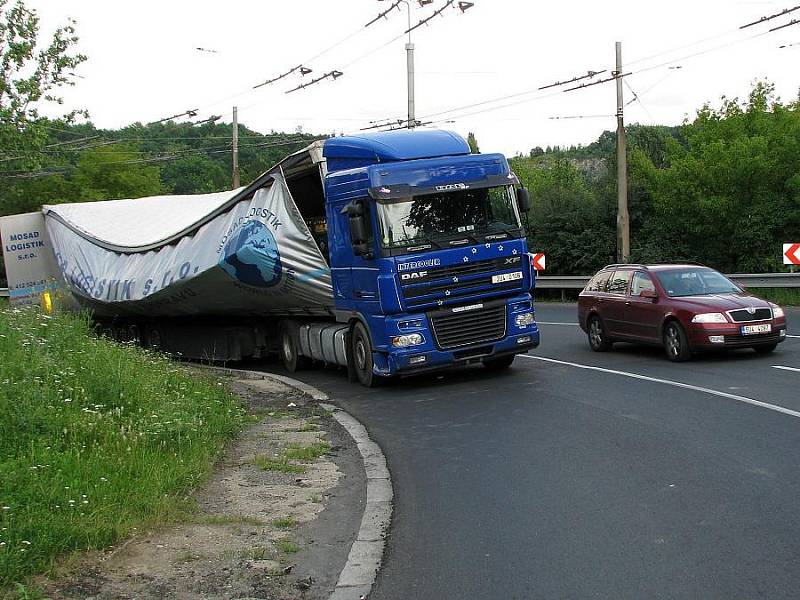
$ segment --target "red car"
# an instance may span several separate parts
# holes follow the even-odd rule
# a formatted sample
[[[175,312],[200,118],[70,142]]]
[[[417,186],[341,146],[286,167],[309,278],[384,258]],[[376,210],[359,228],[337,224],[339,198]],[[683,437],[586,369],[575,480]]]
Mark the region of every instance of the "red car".
[[[760,353],[772,352],[786,338],[786,322],[784,312],[779,306],[751,295],[720,273],[708,267],[688,264],[660,265],[619,264],[606,266],[594,276],[580,295],[578,300],[579,324],[587,334],[590,347],[595,351],[607,351],[618,341],[663,345],[669,360],[686,361],[695,351],[749,347]]]

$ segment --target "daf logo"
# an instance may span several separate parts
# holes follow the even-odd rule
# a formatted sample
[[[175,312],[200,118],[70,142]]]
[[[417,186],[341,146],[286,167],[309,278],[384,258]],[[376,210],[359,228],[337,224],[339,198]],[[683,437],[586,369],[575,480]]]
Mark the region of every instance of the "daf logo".
[[[421,272],[401,273],[401,280],[414,280],[423,278],[428,275],[428,271],[419,271]]]
[[[749,314],[754,315],[756,311],[756,308],[751,306],[750,306],[746,309]]]

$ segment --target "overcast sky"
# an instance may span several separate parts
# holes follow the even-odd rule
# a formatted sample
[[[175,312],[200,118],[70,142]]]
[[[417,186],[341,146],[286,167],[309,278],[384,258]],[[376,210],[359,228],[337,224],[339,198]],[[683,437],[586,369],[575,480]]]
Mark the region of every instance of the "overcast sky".
[[[474,132],[483,151],[528,152],[533,146],[589,144],[605,129],[614,129],[615,89],[613,82],[565,94],[559,88],[538,92],[537,87],[586,73],[614,68],[614,41],[622,41],[627,84],[642,100],[626,107],[626,122],[677,124],[707,101],[718,105],[720,95],[745,97],[754,80],[768,77],[784,100],[796,99],[800,85],[800,24],[769,34],[767,29],[800,17],[800,11],[739,32],[738,26],[797,5],[798,1],[720,0],[563,0],[556,2],[513,0],[474,0],[475,5],[463,14],[453,7],[412,33],[416,51],[416,88],[417,118],[463,134]],[[228,122],[233,104],[239,105],[240,122],[257,131],[356,132],[373,120],[406,117],[406,5],[368,28],[362,27],[393,0],[229,0],[225,2],[168,0],[26,0],[40,14],[44,31],[51,31],[69,16],[77,20],[81,51],[90,58],[78,70],[77,86],[66,93],[68,107],[87,108],[95,125],[114,129],[138,121],[146,123],[198,107],[202,118],[218,113]],[[302,63],[314,70],[310,76],[295,75],[253,91],[252,86]],[[345,75],[288,95],[286,90],[336,68]],[[411,0],[411,23],[416,23],[447,2],[438,0],[423,8]],[[604,115],[602,118],[552,120],[554,116]],[[508,95],[507,100],[479,104]],[[626,101],[634,98],[626,86]]]

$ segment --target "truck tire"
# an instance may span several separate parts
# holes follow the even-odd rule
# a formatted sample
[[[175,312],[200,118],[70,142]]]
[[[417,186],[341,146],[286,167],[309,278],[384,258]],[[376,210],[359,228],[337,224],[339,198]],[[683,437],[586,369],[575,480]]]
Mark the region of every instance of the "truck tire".
[[[373,368],[372,347],[370,337],[368,331],[362,323],[358,322],[353,327],[351,353],[352,351],[352,361],[356,376],[359,382],[366,387],[375,387],[379,379],[374,375]]]
[[[287,370],[292,373],[307,368],[310,364],[310,360],[306,357],[300,355],[299,334],[299,325],[293,321],[283,321],[279,328],[279,351],[282,363]]]

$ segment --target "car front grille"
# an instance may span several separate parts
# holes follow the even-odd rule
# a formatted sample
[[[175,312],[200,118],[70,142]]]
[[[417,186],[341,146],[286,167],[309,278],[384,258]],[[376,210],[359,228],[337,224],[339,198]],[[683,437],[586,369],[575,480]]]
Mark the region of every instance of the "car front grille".
[[[441,349],[446,350],[474,344],[495,341],[503,338],[506,333],[506,307],[504,301],[496,302],[479,303],[462,307],[457,307],[428,313],[437,345]]]
[[[780,331],[776,331],[765,334],[746,335],[738,334],[724,336],[726,347],[749,347],[755,345],[763,345],[771,343],[775,343],[781,341]]]
[[[763,321],[772,319],[772,310],[768,308],[758,308],[752,313],[745,309],[739,309],[728,311],[728,314],[734,322],[739,323],[744,322]]]

